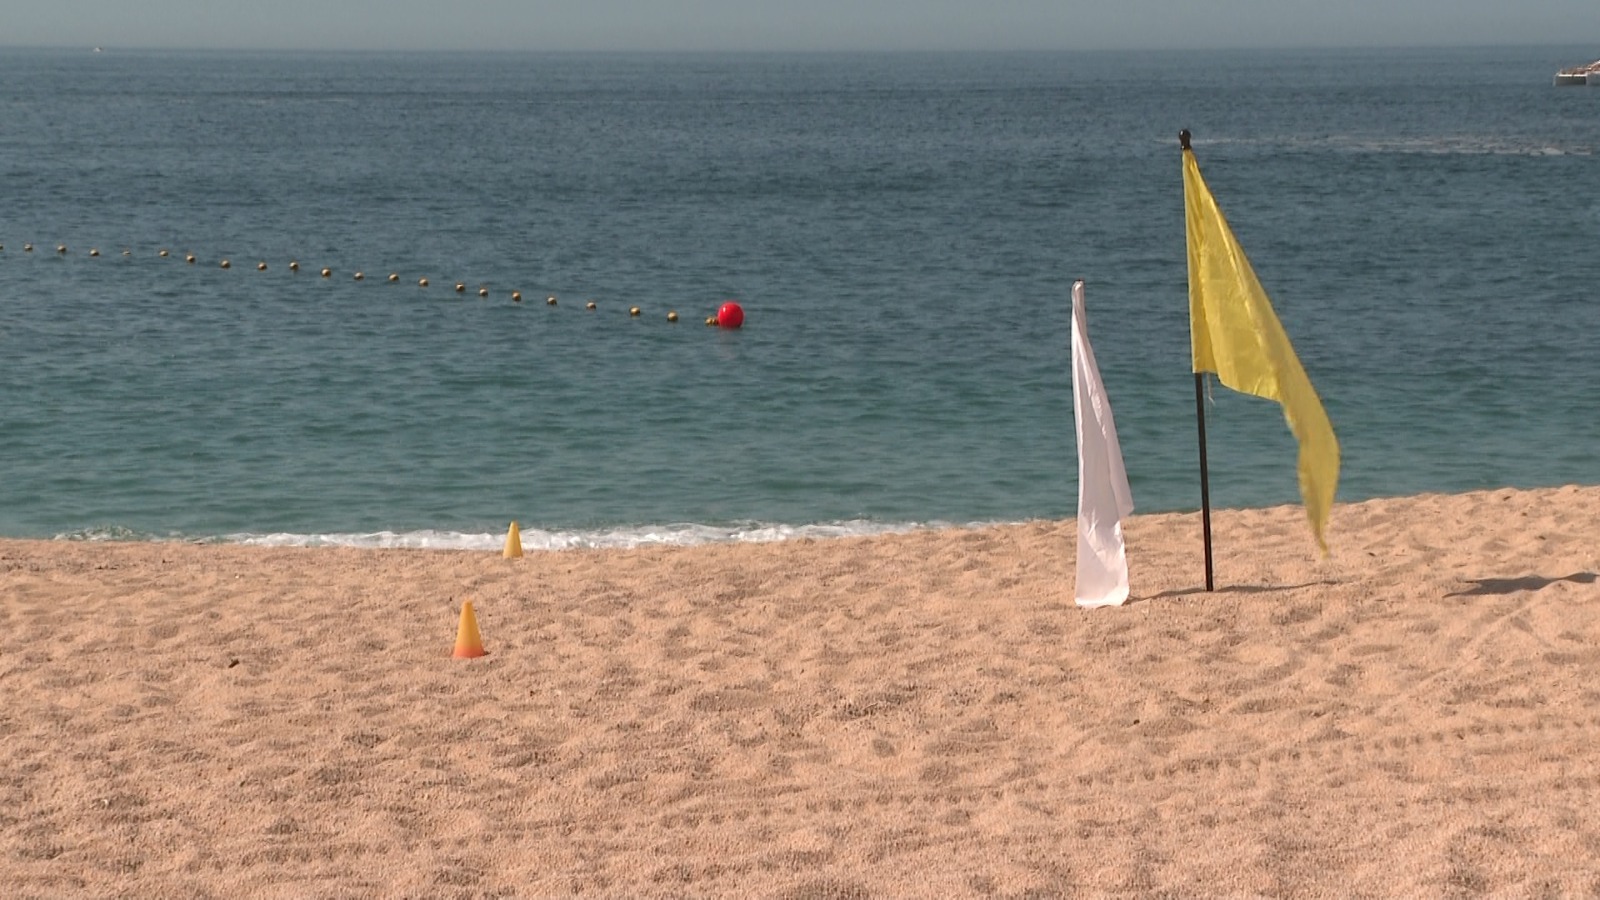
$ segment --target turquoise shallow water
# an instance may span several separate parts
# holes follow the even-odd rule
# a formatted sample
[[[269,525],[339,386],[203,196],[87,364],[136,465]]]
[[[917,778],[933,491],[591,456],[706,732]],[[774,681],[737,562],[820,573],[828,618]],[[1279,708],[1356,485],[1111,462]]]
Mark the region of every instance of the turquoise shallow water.
[[[765,538],[1072,515],[1076,494],[1068,349],[1068,285],[1086,278],[1091,329],[1141,512],[1198,506],[1177,129],[1191,128],[1200,165],[1257,269],[1334,421],[1346,458],[1339,498],[1596,481],[1600,256],[1600,90],[1551,87],[1554,68],[1593,56],[1580,47],[1409,52],[969,55],[642,56],[191,54],[0,51],[0,175],[0,534],[494,547],[513,518],[532,547]],[[1209,420],[1214,503],[1239,507],[1295,501],[1293,444],[1275,407],[1217,389]],[[745,305],[748,326],[733,333],[700,324],[729,297]]]

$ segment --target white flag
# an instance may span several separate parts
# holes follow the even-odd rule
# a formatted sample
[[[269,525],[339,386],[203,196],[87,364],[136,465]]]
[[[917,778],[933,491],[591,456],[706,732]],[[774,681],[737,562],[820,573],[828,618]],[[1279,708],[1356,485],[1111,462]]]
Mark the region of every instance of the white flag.
[[[1074,404],[1079,462],[1078,544],[1076,582],[1076,601],[1079,606],[1091,607],[1123,604],[1130,593],[1121,519],[1134,510],[1112,412],[1087,335],[1084,304],[1084,283],[1080,280],[1072,286],[1072,345]]]

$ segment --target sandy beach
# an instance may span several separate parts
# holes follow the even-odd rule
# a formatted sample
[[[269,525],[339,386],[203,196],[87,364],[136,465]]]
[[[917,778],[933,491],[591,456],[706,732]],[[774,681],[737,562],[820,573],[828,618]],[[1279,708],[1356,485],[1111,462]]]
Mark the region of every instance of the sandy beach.
[[[1081,611],[1072,602],[1076,525],[1064,521],[862,538],[632,550],[501,554],[410,550],[273,549],[218,545],[0,540],[0,878],[9,897],[692,897],[1403,896],[1600,895],[1600,487],[1568,487],[1377,500],[1334,508],[1328,558],[1319,557],[1299,506],[1215,513],[1217,592],[1204,592],[1198,514],[1137,516],[1127,524],[1133,600],[1122,608]],[[472,600],[488,656],[451,659],[461,606]]]

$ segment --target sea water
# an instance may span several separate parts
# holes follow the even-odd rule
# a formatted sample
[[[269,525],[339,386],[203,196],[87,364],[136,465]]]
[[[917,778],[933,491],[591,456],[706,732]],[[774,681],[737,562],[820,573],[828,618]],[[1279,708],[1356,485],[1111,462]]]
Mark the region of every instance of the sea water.
[[[1344,450],[1338,498],[1600,481],[1600,90],[1551,86],[1554,70],[1595,55],[1588,47],[1283,52],[816,55],[315,54],[0,50],[0,535],[494,548],[513,519],[533,548],[762,539],[1072,516],[1077,501],[1069,352],[1069,285],[1086,280],[1090,328],[1140,512],[1199,506],[1194,386],[1189,355],[1179,129],[1191,129],[1198,162],[1323,398]],[[1294,445],[1276,405],[1213,386],[1206,405],[1213,504],[1238,507],[1297,502]],[[702,324],[730,298],[747,312],[739,331]]]

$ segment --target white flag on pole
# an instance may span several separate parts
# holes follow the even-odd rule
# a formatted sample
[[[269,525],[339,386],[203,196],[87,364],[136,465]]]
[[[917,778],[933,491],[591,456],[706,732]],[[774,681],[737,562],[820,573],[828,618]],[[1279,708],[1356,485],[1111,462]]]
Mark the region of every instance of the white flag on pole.
[[[1130,593],[1121,519],[1133,512],[1133,503],[1111,409],[1087,335],[1083,280],[1073,283],[1072,355],[1075,417],[1079,463],[1078,541],[1075,603],[1086,608],[1122,604]]]

